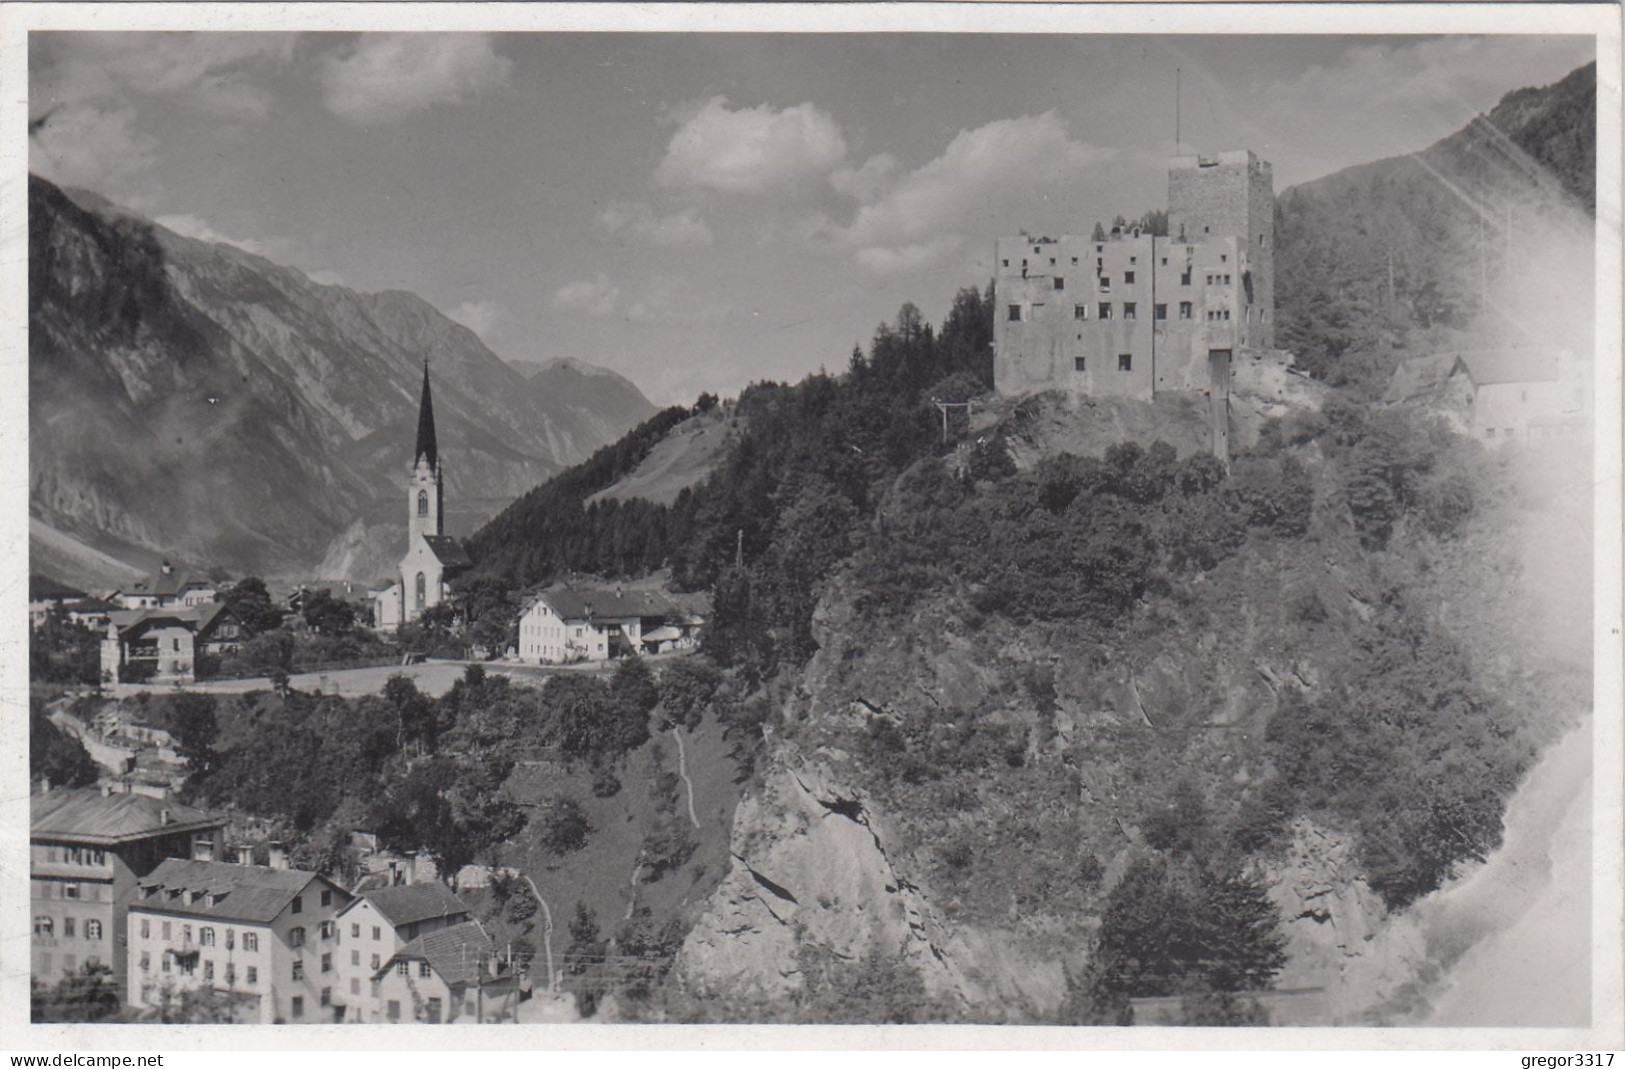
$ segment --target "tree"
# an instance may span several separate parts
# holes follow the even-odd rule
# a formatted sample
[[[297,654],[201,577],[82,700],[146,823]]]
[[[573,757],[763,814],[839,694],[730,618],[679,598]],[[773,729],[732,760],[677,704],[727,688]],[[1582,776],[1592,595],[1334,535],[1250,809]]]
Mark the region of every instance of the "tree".
[[[61,730],[48,717],[43,699],[33,695],[30,699],[29,722],[29,750],[30,772],[33,777],[43,777],[54,786],[73,787],[91,785],[98,781],[101,771],[79,739]]]
[[[1097,242],[1104,242],[1107,238],[1106,232],[1102,224],[1098,220],[1094,224],[1091,236],[1091,240]]]
[[[215,746],[218,736],[215,699],[209,695],[189,692],[175,696],[167,706],[166,719],[167,728],[175,741],[177,752],[186,763],[191,784],[201,782],[215,769],[218,757]]]
[[[583,809],[576,799],[560,794],[553,797],[548,804],[542,832],[542,844],[549,853],[558,856],[579,850],[586,846],[592,829]]]
[[[281,627],[284,613],[274,606],[263,581],[256,577],[247,577],[220,592],[218,600],[224,602],[234,613],[251,635],[261,634]]]
[[[323,589],[307,592],[301,605],[301,615],[307,626],[320,635],[339,637],[351,634],[356,628],[358,611],[355,605],[333,597],[330,591]]]
[[[119,1015],[122,1005],[118,984],[113,975],[111,967],[105,964],[87,962],[50,987],[31,978],[31,1020],[35,1023],[88,1023],[113,1020]]]
[[[669,663],[661,672],[660,687],[664,715],[667,721],[677,727],[691,730],[698,727],[705,713],[710,707],[723,680],[722,672],[708,659],[703,657],[690,657]]]
[[[436,742],[437,726],[434,706],[430,699],[419,691],[411,678],[397,672],[387,680],[383,689],[383,698],[395,714],[397,729],[397,749],[403,748],[409,743],[417,744],[420,753],[426,749],[432,752]]]

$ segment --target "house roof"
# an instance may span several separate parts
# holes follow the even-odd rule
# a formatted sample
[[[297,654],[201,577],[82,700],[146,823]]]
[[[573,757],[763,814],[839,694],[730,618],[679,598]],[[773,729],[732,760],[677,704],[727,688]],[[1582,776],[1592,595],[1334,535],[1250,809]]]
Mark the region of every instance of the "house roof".
[[[1522,349],[1480,351],[1460,354],[1458,361],[1476,386],[1524,382],[1550,382],[1559,379],[1559,362],[1557,353],[1552,350]]]
[[[110,623],[116,626],[120,633],[139,633],[149,626],[164,622],[175,624],[199,633],[209,630],[218,623],[223,615],[229,614],[235,619],[228,605],[219,601],[194,606],[110,611],[108,615]]]
[[[438,976],[449,986],[468,985],[476,980],[482,956],[488,963],[493,949],[493,942],[478,921],[468,921],[432,932],[411,941],[402,947],[374,974],[375,978],[384,976],[396,961],[407,960],[427,961]]]
[[[1399,403],[1419,398],[1434,392],[1446,383],[1457,365],[1458,357],[1454,352],[1419,357],[1403,361],[1397,366],[1381,399],[1385,403]]]
[[[308,871],[210,861],[167,859],[150,874],[138,880],[139,896],[129,902],[130,907],[207,918],[264,923],[272,921],[313,882],[319,881],[349,895],[318,874]],[[142,897],[148,888],[159,888],[159,893],[150,899]],[[180,897],[170,898],[171,891],[181,891]],[[199,894],[195,902],[190,891]]]
[[[357,901],[366,900],[392,925],[397,927],[425,920],[469,913],[467,905],[444,884],[436,879],[424,882],[383,887],[356,892],[361,896]]]
[[[424,540],[443,566],[447,568],[468,568],[472,563],[461,543],[455,538],[448,536],[434,536],[424,535]]]
[[[665,617],[674,613],[675,608],[667,598],[652,591],[618,591],[610,589],[578,587],[565,587],[541,592],[536,600],[546,601],[561,618],[568,620],[582,620],[590,618],[593,622],[634,617]]]
[[[642,640],[646,642],[657,642],[674,641],[682,637],[681,629],[667,624],[642,634]]]
[[[162,597],[174,597],[180,595],[189,589],[214,589],[217,585],[205,577],[193,575],[185,571],[172,571],[167,572],[161,571],[150,577],[138,581],[129,587],[126,593],[141,595],[154,595]]]
[[[146,795],[131,793],[102,794],[97,788],[59,789],[35,795],[30,798],[31,838],[99,846],[112,846],[157,836],[221,827],[228,823],[226,818],[206,811],[163,801]]]

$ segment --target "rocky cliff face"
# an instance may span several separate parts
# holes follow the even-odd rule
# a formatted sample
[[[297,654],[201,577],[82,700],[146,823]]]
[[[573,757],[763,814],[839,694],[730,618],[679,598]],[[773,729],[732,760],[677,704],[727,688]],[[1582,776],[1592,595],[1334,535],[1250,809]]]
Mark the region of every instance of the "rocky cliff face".
[[[410,293],[365,294],[313,282],[306,276],[235,248],[181,237],[87,193],[67,193],[38,178],[30,179],[30,510],[50,527],[92,545],[129,543],[174,558],[277,576],[310,576],[321,565],[350,569],[333,577],[373,579],[377,562],[399,552],[399,522],[362,523],[375,502],[400,502],[423,361],[431,363],[440,440],[448,461],[448,498],[469,510],[459,535],[567,463],[580,460],[653,410],[625,381],[603,412],[595,395],[554,396],[556,382],[527,380],[486,349],[476,336]]]

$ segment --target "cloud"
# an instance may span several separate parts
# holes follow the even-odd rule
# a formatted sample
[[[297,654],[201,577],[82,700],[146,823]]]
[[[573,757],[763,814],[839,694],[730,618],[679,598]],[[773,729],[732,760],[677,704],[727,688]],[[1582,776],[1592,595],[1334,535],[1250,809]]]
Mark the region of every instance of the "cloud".
[[[462,324],[484,339],[488,339],[493,328],[506,318],[506,314],[497,302],[492,300],[472,300],[462,302],[446,312],[448,317]]]
[[[959,235],[949,235],[926,242],[895,247],[871,246],[858,249],[853,255],[854,262],[872,274],[889,275],[922,270],[942,264],[962,251],[966,241]]]
[[[714,238],[712,231],[693,206],[665,215],[658,214],[652,206],[645,202],[618,202],[605,207],[597,217],[598,224],[612,233],[625,233],[666,246],[710,246]]]
[[[996,121],[958,133],[938,157],[896,178],[897,162],[884,156],[872,158],[861,167],[831,177],[837,188],[861,201],[851,221],[843,226],[825,220],[808,223],[809,238],[851,253],[858,266],[875,273],[894,273],[932,266],[959,252],[968,238],[967,230],[1007,208],[1076,186],[1081,176],[1114,158],[1114,151],[1074,140],[1057,111]]]
[[[846,144],[840,128],[830,116],[809,102],[780,110],[767,105],[731,110],[724,97],[717,96],[692,109],[672,138],[655,174],[656,183],[668,187],[709,189],[731,193],[755,193],[806,185],[829,174],[845,160]]]
[[[124,104],[131,95],[168,97],[231,118],[262,119],[269,113],[273,97],[254,78],[293,61],[297,35],[267,32],[217,33],[168,32],[134,33],[73,32],[36,34],[37,47],[31,41],[30,90],[36,111],[50,102]]]
[[[229,236],[220,232],[204,219],[192,213],[158,215],[153,219],[155,223],[185,237],[207,242],[231,245],[257,255],[270,257],[272,248],[283,243],[258,239]]]
[[[389,122],[440,104],[460,103],[504,86],[513,67],[512,61],[495,53],[491,35],[403,33],[364,35],[348,50],[325,57],[320,74],[326,106],[337,116],[362,124]]]
[[[30,141],[30,170],[60,185],[79,186],[109,193],[127,189],[152,170],[157,160],[157,141],[137,128],[134,110],[126,106],[67,105],[51,115],[46,125]]]
[[[605,274],[599,273],[594,279],[571,282],[559,288],[554,294],[553,301],[557,307],[584,311],[593,316],[606,317],[614,314],[619,304],[620,291]]]

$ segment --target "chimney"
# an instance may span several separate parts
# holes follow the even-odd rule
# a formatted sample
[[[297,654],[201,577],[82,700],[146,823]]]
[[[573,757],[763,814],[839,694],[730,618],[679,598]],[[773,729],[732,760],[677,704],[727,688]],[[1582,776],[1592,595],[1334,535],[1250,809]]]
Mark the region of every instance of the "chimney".
[[[166,826],[172,822],[172,811],[167,807],[162,807],[159,813],[160,824]]]
[[[172,575],[174,570],[172,564],[165,559],[161,564],[161,573],[164,575]]]
[[[275,869],[289,869],[289,863],[288,856],[284,844],[280,841],[274,840],[268,843],[268,866]]]
[[[110,797],[113,792],[111,783],[104,781],[99,784],[101,796],[104,798]]]
[[[254,862],[254,849],[252,844],[247,843],[237,844],[237,860],[240,865],[251,866]]]
[[[42,774],[41,779],[41,794],[49,794],[51,788],[51,784],[48,776]]]

